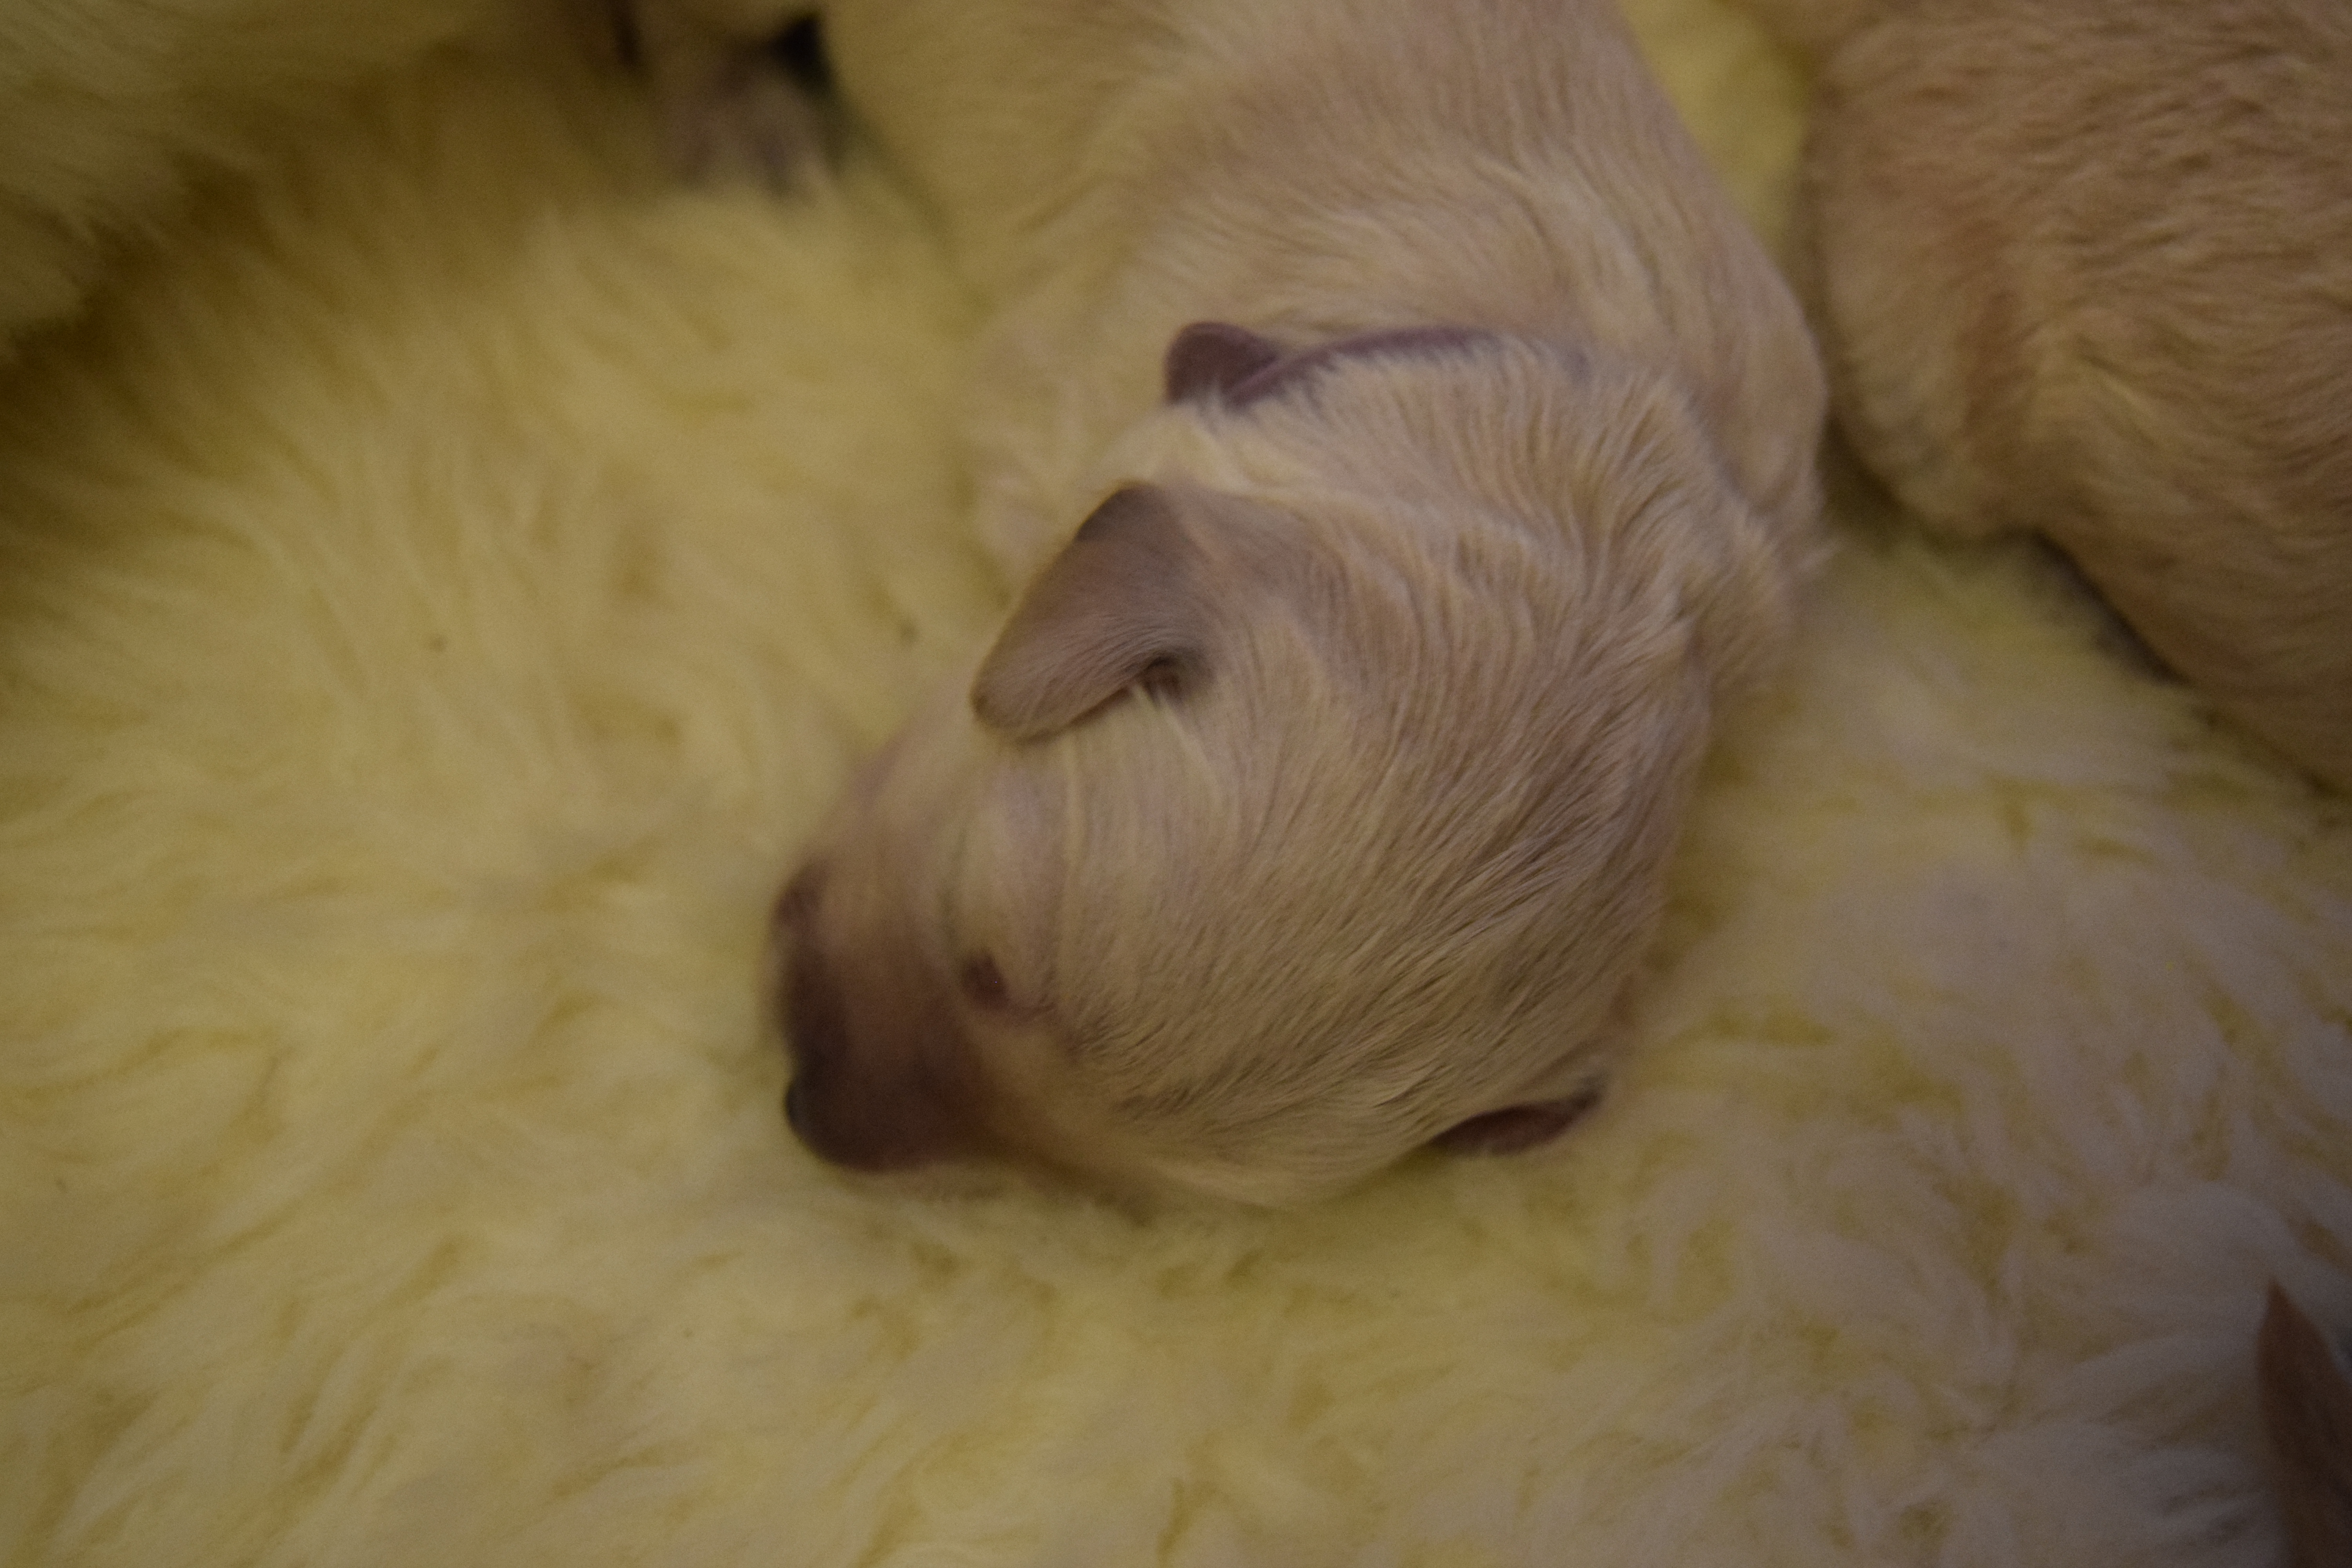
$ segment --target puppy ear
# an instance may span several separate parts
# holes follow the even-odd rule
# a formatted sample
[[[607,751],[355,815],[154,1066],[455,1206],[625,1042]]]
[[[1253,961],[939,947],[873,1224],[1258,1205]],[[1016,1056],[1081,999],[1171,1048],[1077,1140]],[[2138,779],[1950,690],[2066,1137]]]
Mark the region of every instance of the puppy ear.
[[[1284,355],[1280,346],[1245,328],[1218,321],[1197,321],[1181,328],[1171,342],[1163,361],[1164,400],[1175,403],[1228,392],[1255,374],[1276,364]]]
[[[1184,326],[1171,342],[1164,362],[1166,400],[1172,403],[1213,395],[1233,408],[1243,408],[1307,384],[1337,363],[1356,358],[1446,355],[1470,352],[1493,340],[1495,334],[1480,329],[1442,324],[1387,329],[1349,335],[1292,353],[1246,328],[1205,321]]]
[[[1202,678],[1213,615],[1200,549],[1167,490],[1139,483],[1117,490],[1087,518],[1070,542],[1028,588],[980,668],[970,699],[981,722],[1016,740],[1035,739],[1067,727],[1135,684],[1179,689]]]

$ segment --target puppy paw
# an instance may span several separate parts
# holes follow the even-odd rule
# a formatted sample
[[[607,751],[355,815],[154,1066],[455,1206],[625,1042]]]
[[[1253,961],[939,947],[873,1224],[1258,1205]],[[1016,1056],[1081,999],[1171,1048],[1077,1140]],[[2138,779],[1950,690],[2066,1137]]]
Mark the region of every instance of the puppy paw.
[[[1550,1142],[1583,1118],[1599,1102],[1603,1089],[1596,1083],[1559,1100],[1516,1105],[1470,1118],[1433,1138],[1430,1146],[1448,1153],[1493,1155],[1518,1152]]]
[[[660,110],[665,151],[673,165],[690,178],[711,182],[749,178],[782,191],[800,185],[823,161],[827,130],[823,110],[780,71],[769,65],[764,51],[736,52],[695,65],[680,79],[661,89]]]
[[[782,191],[803,185],[831,150],[831,119],[824,98],[831,85],[815,16],[800,16],[770,37],[748,38],[726,34],[697,19],[670,0],[604,0],[614,56],[646,80],[656,102],[664,153],[678,173],[699,183],[750,179]]]

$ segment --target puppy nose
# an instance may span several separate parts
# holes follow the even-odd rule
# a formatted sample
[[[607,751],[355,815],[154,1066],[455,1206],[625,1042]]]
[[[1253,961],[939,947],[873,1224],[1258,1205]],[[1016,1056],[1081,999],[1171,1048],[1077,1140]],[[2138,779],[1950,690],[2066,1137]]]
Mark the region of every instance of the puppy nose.
[[[822,1155],[826,1152],[818,1093],[810,1081],[846,1055],[845,1007],[838,987],[813,942],[804,938],[793,942],[786,961],[782,994],[779,997],[784,1042],[793,1070],[782,1105],[787,1123],[802,1142]],[[789,891],[783,904],[792,902]]]
[[[877,994],[854,994],[814,939],[792,942],[781,1002],[793,1076],[782,1105],[785,1120],[797,1139],[814,1154],[834,1164],[871,1172],[899,1170],[963,1156],[975,1149],[978,1129],[969,1121],[971,1090],[950,1065],[955,1054],[939,1037],[953,1021],[909,1017],[899,1005],[905,992],[922,989],[921,979],[910,977]]]
[[[805,1148],[830,1163],[876,1172],[923,1163],[929,1156],[919,1138],[911,1135],[916,1106],[897,1104],[886,1074],[877,1082],[878,1064],[861,1061],[851,1043],[847,997],[814,941],[803,940],[793,942],[782,1004],[785,1039],[793,1073],[782,1107],[787,1125]]]

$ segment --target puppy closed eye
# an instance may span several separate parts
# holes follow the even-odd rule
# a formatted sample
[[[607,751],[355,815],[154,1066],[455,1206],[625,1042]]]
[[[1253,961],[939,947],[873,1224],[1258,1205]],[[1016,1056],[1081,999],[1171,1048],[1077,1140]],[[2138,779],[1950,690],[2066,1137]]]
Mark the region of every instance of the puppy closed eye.
[[[1041,1015],[1043,1008],[1024,1002],[1013,994],[993,955],[983,952],[966,957],[958,968],[958,992],[968,1005],[983,1014],[1013,1020]]]
[[[780,894],[772,909],[772,921],[776,926],[789,930],[803,930],[814,921],[823,896],[824,876],[821,868],[809,865],[793,877]]]

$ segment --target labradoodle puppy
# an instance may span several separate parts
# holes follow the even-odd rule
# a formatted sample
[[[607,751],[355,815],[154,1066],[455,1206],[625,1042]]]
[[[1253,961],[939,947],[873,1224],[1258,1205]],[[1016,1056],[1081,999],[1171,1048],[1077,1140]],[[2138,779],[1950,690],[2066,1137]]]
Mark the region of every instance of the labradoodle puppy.
[[[1131,1190],[1186,1189],[1280,1204],[1342,1188],[1423,1144],[1511,1148],[1549,1137],[1590,1103],[1620,1044],[1619,1007],[1656,927],[1667,861],[1712,720],[1773,660],[1819,543],[1814,461],[1824,394],[1797,305],[1677,122],[1606,0],[845,0],[822,13],[843,112],[925,195],[991,313],[977,357],[970,430],[983,535],[1024,589],[1000,637],[872,765],[815,842],[778,910],[793,1127],[821,1155],[866,1170],[1006,1153]],[[628,29],[691,153],[784,167],[809,123],[762,73],[757,42],[794,18],[646,0]]]

